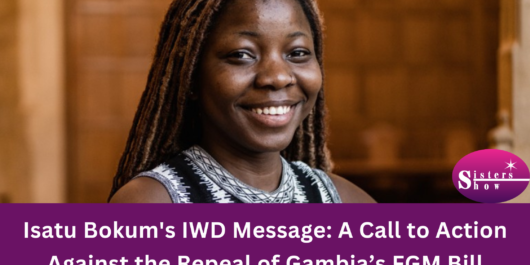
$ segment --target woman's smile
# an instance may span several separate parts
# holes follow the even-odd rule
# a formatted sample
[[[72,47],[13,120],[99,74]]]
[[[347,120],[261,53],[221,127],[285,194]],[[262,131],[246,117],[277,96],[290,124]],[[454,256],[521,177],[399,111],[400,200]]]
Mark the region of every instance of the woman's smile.
[[[264,126],[273,128],[276,127],[281,127],[285,126],[290,123],[294,115],[297,110],[298,103],[294,103],[294,105],[292,101],[281,101],[277,102],[273,102],[262,104],[258,104],[250,106],[246,106],[242,107],[242,108],[252,121],[256,123]]]

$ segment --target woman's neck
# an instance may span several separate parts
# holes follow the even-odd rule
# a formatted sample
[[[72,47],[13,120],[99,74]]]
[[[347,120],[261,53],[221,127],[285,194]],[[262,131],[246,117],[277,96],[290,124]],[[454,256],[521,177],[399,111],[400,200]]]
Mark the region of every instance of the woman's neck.
[[[223,145],[218,142],[214,144],[204,139],[199,145],[204,149],[219,163],[230,173],[244,183],[253,187],[259,189],[269,192],[276,190],[280,184],[282,172],[282,162],[280,156],[280,152],[270,152],[262,153],[252,152],[239,148],[234,145]]]

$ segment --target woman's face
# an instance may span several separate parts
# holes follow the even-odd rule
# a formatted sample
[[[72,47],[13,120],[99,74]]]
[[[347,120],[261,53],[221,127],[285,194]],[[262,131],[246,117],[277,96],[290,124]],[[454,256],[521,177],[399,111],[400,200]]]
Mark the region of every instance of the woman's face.
[[[232,0],[222,10],[213,25],[200,59],[197,81],[203,128],[203,141],[231,146],[252,152],[276,152],[285,149],[290,143],[297,128],[313,107],[322,84],[322,74],[316,57],[313,39],[309,22],[297,0]]]

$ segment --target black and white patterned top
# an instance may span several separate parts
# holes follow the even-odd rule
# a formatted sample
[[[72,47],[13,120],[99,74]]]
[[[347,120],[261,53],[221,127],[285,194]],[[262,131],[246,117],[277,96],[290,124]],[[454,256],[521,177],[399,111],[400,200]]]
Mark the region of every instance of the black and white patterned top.
[[[340,203],[341,200],[335,187],[330,178],[323,171],[311,168],[303,162],[288,162],[282,158],[283,169],[281,182],[278,188],[272,192],[263,191],[250,186],[233,176],[202,148],[198,146],[194,146],[150,171],[140,173],[137,177],[151,177],[164,185],[174,203],[308,203]]]

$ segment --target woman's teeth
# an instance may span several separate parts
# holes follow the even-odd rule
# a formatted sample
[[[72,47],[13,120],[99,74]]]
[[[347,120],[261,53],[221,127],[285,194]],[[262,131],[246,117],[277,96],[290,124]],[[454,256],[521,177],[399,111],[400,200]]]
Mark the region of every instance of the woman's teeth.
[[[283,115],[287,113],[291,110],[291,106],[279,106],[277,107],[273,107],[257,108],[253,108],[252,111],[258,114],[263,115]]]

